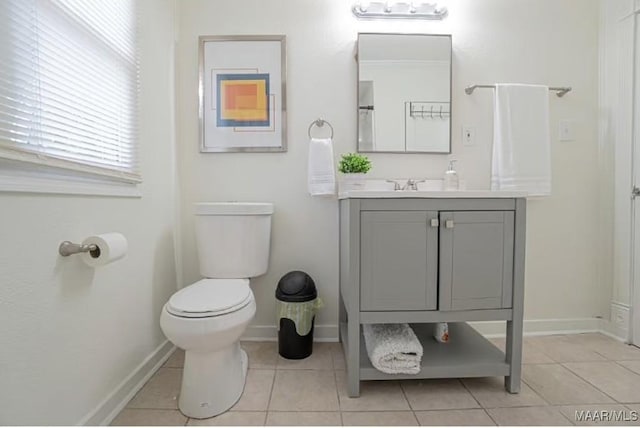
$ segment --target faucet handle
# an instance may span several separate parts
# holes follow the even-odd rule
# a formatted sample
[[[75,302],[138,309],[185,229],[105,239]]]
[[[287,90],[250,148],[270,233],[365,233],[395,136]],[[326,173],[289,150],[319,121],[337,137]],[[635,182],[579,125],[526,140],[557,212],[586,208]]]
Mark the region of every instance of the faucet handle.
[[[410,179],[407,181],[406,188],[409,190],[418,190],[418,183],[424,182],[426,181],[425,179],[419,180]]]
[[[393,183],[394,185],[394,191],[398,191],[406,189],[405,188],[405,186],[403,186],[398,182],[394,180],[391,180],[387,179],[386,182]]]

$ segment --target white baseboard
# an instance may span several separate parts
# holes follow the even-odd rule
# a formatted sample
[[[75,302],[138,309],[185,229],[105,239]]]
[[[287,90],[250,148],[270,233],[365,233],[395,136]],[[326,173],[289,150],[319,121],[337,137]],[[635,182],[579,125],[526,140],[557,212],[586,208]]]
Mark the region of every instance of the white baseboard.
[[[245,332],[241,339],[247,341],[273,341],[277,340],[278,329],[276,325],[250,325]],[[319,342],[338,342],[338,325],[316,325],[314,328],[314,341]]]
[[[157,348],[137,367],[94,409],[80,421],[77,425],[88,426],[104,426],[109,425],[112,421],[133,397],[162,365],[168,359],[175,348],[173,344],[166,340]]]
[[[600,332],[607,334],[605,327],[606,322],[599,318],[579,318],[577,319],[556,319],[524,320],[524,335],[528,336],[562,334],[573,334],[595,332]],[[250,325],[241,340],[250,341],[273,341],[277,340],[277,327],[274,325]],[[506,321],[483,321],[468,323],[486,337],[500,337],[505,336]],[[314,341],[321,342],[334,342],[338,341],[338,327],[335,325],[317,325],[314,331]]]
[[[608,335],[626,342],[630,340],[629,330],[631,309],[629,305],[616,302],[611,302],[610,309],[611,315],[609,321],[603,320],[602,333]]]
[[[581,318],[577,319],[552,319],[530,320],[524,320],[523,330],[525,336],[549,335],[558,334],[573,334],[593,332],[600,332],[602,329],[602,319],[598,318]],[[482,321],[468,323],[486,337],[503,337],[506,333],[506,321]]]

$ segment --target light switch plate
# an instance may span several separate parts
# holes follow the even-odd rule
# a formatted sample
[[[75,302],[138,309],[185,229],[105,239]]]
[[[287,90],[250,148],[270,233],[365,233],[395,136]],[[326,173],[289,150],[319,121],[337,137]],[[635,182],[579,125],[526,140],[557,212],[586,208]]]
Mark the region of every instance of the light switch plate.
[[[575,125],[573,121],[567,120],[561,120],[559,123],[559,135],[558,137],[559,141],[567,142],[575,140]]]

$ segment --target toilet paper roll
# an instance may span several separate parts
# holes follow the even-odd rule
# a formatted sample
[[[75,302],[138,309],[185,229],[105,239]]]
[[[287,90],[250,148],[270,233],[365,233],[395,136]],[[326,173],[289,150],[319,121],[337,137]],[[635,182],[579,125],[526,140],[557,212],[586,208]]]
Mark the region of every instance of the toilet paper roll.
[[[82,259],[88,266],[95,267],[102,266],[120,259],[125,256],[128,248],[128,244],[126,239],[122,234],[113,232],[89,237],[82,242],[83,245],[90,245],[92,244],[97,246],[97,250],[81,254]]]

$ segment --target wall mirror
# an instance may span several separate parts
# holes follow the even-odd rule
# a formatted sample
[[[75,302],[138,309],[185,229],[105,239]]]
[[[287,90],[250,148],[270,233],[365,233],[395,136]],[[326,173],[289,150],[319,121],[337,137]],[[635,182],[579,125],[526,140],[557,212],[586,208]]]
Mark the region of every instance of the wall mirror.
[[[451,117],[451,73],[452,43],[449,35],[401,34],[359,33],[358,41],[358,152],[422,153],[450,153]]]

